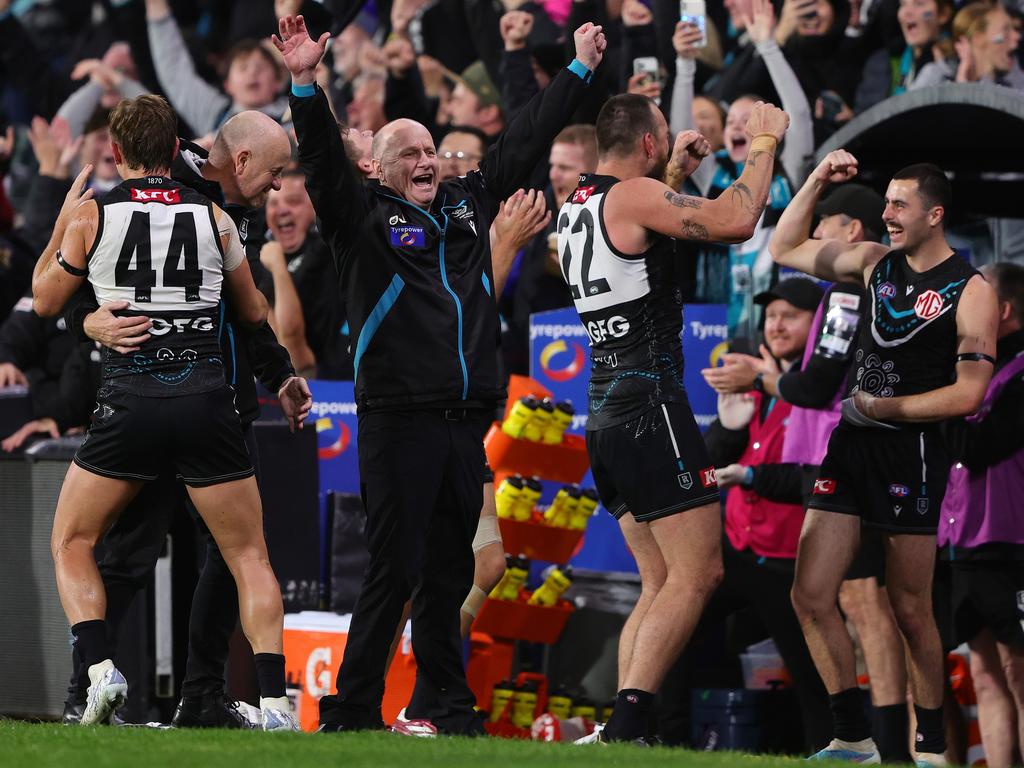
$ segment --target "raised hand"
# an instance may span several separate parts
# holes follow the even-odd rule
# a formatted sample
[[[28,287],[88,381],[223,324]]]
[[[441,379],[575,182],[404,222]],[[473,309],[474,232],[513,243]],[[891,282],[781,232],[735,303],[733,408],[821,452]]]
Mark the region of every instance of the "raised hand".
[[[525,48],[527,39],[532,30],[534,23],[534,16],[527,12],[516,10],[505,13],[500,20],[500,32],[507,52]]]
[[[282,55],[285,64],[297,85],[305,85],[314,83],[316,69],[326,50],[326,44],[331,34],[324,32],[316,42],[311,39],[307,30],[303,16],[285,16],[279,20],[279,35],[272,35],[272,42]]]
[[[657,79],[652,78],[650,73],[646,72],[638,72],[630,77],[627,86],[627,93],[645,96],[654,100],[659,99],[661,95],[662,85]]]
[[[844,183],[854,178],[858,172],[858,161],[852,154],[842,148],[831,152],[825,157],[813,172],[814,178],[821,182],[831,184]]]
[[[681,175],[684,179],[690,176],[697,168],[705,157],[709,155],[711,151],[710,143],[703,135],[694,130],[687,130],[679,133],[676,138],[669,163],[677,174]]]
[[[742,17],[745,28],[751,39],[755,44],[763,42],[771,38],[776,26],[774,8],[770,0],[751,0],[749,15],[745,13]]]
[[[39,166],[39,174],[59,178],[68,178],[70,167],[81,145],[83,138],[72,139],[69,124],[63,118],[57,117],[50,123],[38,116],[31,121],[28,137]]]
[[[719,394],[717,408],[720,421],[723,427],[732,430],[739,430],[748,426],[754,415],[756,404],[753,396],[746,394]]]
[[[653,14],[648,7],[638,0],[625,0],[622,6],[621,15],[623,25],[628,27],[633,26],[643,26],[653,23]]]
[[[790,119],[787,113],[771,104],[758,101],[751,110],[746,127],[746,133],[752,138],[762,135],[770,135],[775,137],[777,141],[781,141],[789,125]]]
[[[695,24],[679,21],[676,25],[672,40],[673,47],[678,57],[685,59],[695,59],[701,50],[695,46],[701,41],[703,37],[699,27]]]
[[[416,55],[411,41],[405,37],[395,37],[386,42],[382,50],[386,61],[386,66],[392,76],[400,79],[405,77],[416,64]]]
[[[601,62],[607,46],[607,41],[600,25],[595,25],[591,22],[587,22],[579,27],[574,33],[574,40],[576,53],[575,58],[593,72]]]

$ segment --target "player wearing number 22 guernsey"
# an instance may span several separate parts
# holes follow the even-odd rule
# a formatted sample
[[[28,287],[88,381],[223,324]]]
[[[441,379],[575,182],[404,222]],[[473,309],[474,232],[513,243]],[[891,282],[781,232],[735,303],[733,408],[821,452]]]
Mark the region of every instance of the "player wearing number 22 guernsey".
[[[584,175],[560,211],[557,222],[559,263],[592,346],[586,447],[601,502],[617,520],[639,567],[642,593],[619,641],[619,692],[608,724],[591,741],[634,741],[645,737],[650,706],[664,675],[684,646],[721,576],[721,511],[715,474],[683,389],[682,304],[674,274],[678,257],[671,238],[739,242],[749,238],[765,207],[777,145],[789,123],[785,113],[769,105],[755,105],[746,129],[751,138],[751,152],[742,177],[714,202],[674,192],[709,151],[708,141],[694,131],[680,133],[669,160],[669,131],[661,112],[648,98],[627,94],[611,98],[602,109],[596,124],[599,160],[597,173]]]

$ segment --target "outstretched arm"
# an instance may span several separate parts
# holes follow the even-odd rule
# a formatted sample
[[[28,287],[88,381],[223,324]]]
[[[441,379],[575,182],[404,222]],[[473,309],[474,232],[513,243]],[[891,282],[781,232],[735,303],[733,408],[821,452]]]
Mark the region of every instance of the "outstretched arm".
[[[818,240],[810,238],[810,230],[815,208],[829,184],[848,181],[856,176],[858,161],[846,150],[837,150],[829,153],[813,172],[786,208],[777,224],[769,246],[770,253],[776,263],[834,282],[853,282],[865,284],[873,267],[888,251],[885,246],[872,242],[846,243],[835,240]]]
[[[998,304],[994,288],[979,274],[968,280],[957,309],[958,356],[977,355],[980,359],[957,359],[955,383],[922,394],[889,398],[876,398],[860,390],[855,397],[856,409],[870,418],[881,421],[914,422],[936,422],[951,418],[973,414],[982,403],[994,369],[993,362],[996,352],[996,336],[998,324]]]

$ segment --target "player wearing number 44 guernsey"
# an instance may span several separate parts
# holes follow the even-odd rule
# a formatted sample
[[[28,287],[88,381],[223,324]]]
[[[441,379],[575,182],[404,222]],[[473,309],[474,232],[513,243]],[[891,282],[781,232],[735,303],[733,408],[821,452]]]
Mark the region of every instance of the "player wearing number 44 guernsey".
[[[270,566],[262,531],[260,498],[220,354],[221,290],[226,284],[241,322],[257,327],[266,319],[267,303],[253,282],[234,223],[217,205],[167,177],[178,146],[175,114],[161,97],[146,96],[122,101],[109,117],[112,150],[123,183],[96,202],[81,192],[92,166],[86,166],[72,185],[33,277],[34,310],[43,317],[57,314],[86,278],[100,303],[127,301],[126,315],[145,313],[151,320],[150,338],[132,355],[105,348],[101,384],[93,422],[65,478],[55,516],[51,542],[60,597],[71,625],[77,654],[88,669],[90,682],[82,725],[106,722],[127,697],[127,682],[113,664],[105,627],[106,597],[93,554],[94,545],[146,482],[155,479],[168,462],[175,465],[237,583],[242,626],[256,654],[265,729],[297,730],[284,694],[283,609],[277,580]]]
[[[859,164],[850,153],[837,149],[822,161],[781,217],[769,249],[777,262],[836,282],[862,281],[868,289],[868,321],[862,325],[853,363],[850,397],[843,402],[843,418],[832,434],[809,504],[801,536],[792,599],[815,663],[831,697],[835,740],[815,758],[879,763],[857,684],[853,647],[836,605],[840,584],[859,547],[862,522],[879,530],[885,540],[887,589],[897,623],[907,647],[909,677],[917,716],[916,750],[918,765],[946,765],[942,722],[943,656],[931,605],[937,524],[950,466],[937,429],[940,421],[973,413],[983,401],[993,369],[998,312],[993,288],[946,242],[943,225],[951,202],[950,184],[941,170],[932,165],[909,166],[896,174],[888,186],[883,217],[892,245],[807,239],[814,208],[827,186],[854,178]]]
[[[611,718],[590,740],[633,741],[645,738],[649,708],[664,676],[692,632],[705,603],[721,579],[721,511],[715,474],[683,389],[682,304],[675,280],[672,238],[705,241],[740,242],[749,238],[766,205],[777,146],[789,124],[786,113],[761,103],[753,108],[746,129],[752,141],[742,176],[714,202],[678,194],[660,180],[665,172],[677,182],[695,169],[710,150],[707,140],[692,130],[678,135],[669,161],[669,130],[662,114],[649,98],[627,94],[610,99],[601,110],[596,127],[599,157],[597,173],[581,176],[579,186],[561,208],[557,224],[561,267],[592,343],[587,447],[601,501],[617,519],[637,562],[643,591],[620,637],[618,694]]]

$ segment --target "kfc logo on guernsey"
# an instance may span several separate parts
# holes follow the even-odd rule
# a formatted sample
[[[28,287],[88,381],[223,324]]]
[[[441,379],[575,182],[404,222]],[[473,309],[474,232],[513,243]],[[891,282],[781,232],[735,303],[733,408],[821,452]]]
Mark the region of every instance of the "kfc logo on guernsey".
[[[917,316],[923,320],[928,321],[938,316],[941,312],[943,308],[943,300],[940,294],[933,290],[929,290],[919,296],[915,302],[914,309]]]
[[[701,482],[704,488],[711,488],[717,486],[717,481],[715,469],[714,467],[710,467],[701,470],[699,474],[700,476]]]
[[[815,482],[813,492],[814,495],[833,495],[836,490],[836,482],[832,479],[817,479]]]
[[[147,189],[131,188],[131,200],[139,202],[157,202],[167,204],[175,204],[180,203],[180,191],[177,189]]]
[[[571,202],[573,204],[584,204],[594,192],[596,188],[595,186],[589,186],[585,187],[580,187],[576,189],[572,197]]]

